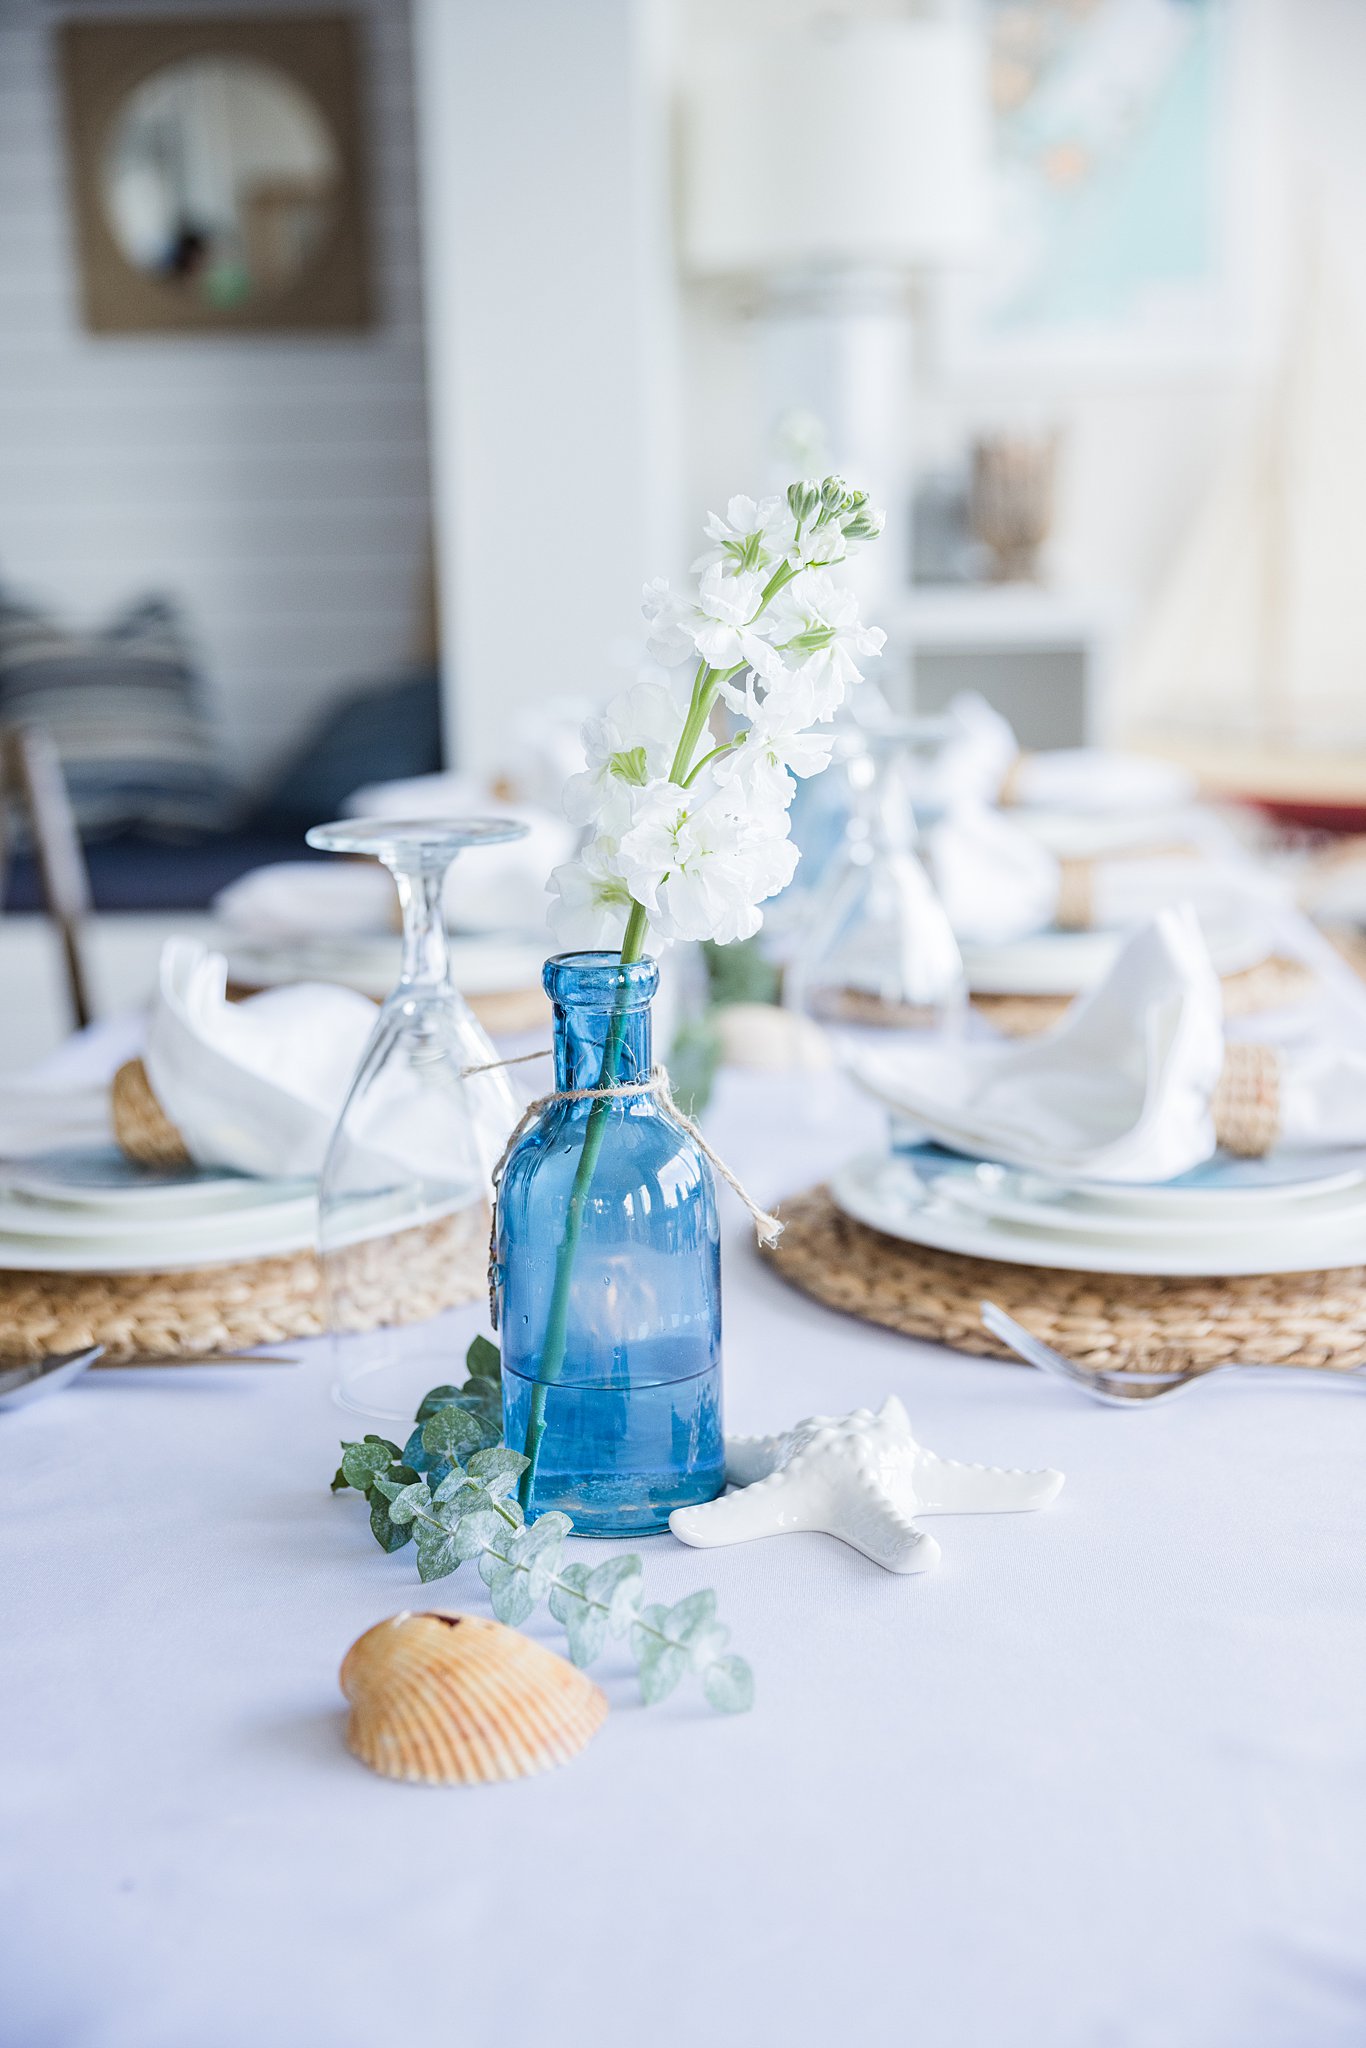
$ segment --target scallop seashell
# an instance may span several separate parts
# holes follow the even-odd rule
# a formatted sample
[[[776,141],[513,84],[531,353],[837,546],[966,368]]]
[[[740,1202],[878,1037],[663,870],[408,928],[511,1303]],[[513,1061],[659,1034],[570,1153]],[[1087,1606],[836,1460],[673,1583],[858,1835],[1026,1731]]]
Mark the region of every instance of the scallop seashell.
[[[352,1753],[382,1775],[409,1782],[437,1784],[493,1782],[530,1775],[570,1759],[583,1749],[606,1717],[609,1705],[601,1689],[563,1658],[502,1623],[470,1615],[432,1610],[401,1613],[371,1628],[350,1647],[340,1670],[341,1689],[352,1704],[346,1740]]]

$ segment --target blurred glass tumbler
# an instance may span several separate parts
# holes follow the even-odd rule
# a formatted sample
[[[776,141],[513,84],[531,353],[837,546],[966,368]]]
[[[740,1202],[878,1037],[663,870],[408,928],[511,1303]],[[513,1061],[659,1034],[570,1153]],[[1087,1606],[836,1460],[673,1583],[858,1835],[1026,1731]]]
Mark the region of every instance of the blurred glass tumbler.
[[[368,1417],[410,1426],[418,1403],[431,1384],[461,1378],[459,1356],[430,1319],[444,1308],[482,1294],[493,1170],[519,1113],[519,1100],[505,1069],[496,1066],[497,1052],[452,982],[441,898],[448,869],[460,852],[524,837],[526,826],[501,819],[392,820],[358,819],[311,828],[306,837],[315,848],[378,859],[394,876],[403,917],[403,956],[399,982],[382,1007],[329,1145],[319,1188],[319,1239],[329,1328],[338,1344],[339,1376],[333,1393],[341,1406]]]
[[[511,1153],[499,1190],[494,1277],[502,1348],[505,1440],[534,1459],[523,1501],[529,1519],[552,1508],[569,1513],[579,1535],[624,1536],[663,1530],[673,1508],[713,1499],[723,1488],[719,1226],[712,1172],[700,1149],[651,1092],[548,1101]],[[543,980],[554,1007],[555,1089],[565,1091],[647,1081],[652,1067],[650,1003],[659,982],[657,965],[647,958],[624,966],[614,953],[581,951],[548,960]]]
[[[845,765],[852,805],[842,845],[809,902],[804,936],[785,977],[785,1001],[835,1032],[868,1028],[954,1032],[961,1025],[966,999],[962,955],[918,849],[918,835],[910,793],[911,774],[923,736],[923,723],[906,720],[869,739]]]

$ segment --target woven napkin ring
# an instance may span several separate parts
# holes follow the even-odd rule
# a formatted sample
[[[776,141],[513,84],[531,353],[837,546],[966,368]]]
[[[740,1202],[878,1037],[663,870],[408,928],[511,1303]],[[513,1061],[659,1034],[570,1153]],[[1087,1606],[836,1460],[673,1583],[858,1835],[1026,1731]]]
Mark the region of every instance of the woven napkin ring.
[[[162,1169],[184,1167],[193,1163],[180,1133],[164,1113],[153,1092],[142,1060],[136,1057],[118,1068],[111,1086],[111,1114],[115,1138],[121,1150],[136,1163]]]
[[[1029,757],[1024,751],[1016,753],[1006,770],[999,785],[996,801],[998,806],[1004,808],[1015,804],[1018,800],[1021,769]]]
[[[499,1327],[497,1295],[497,1205],[502,1178],[512,1154],[541,1111],[553,1103],[634,1098],[653,1096],[663,1110],[692,1140],[751,1213],[760,1245],[770,1249],[777,1242],[784,1227],[779,1217],[762,1209],[707,1141],[696,1122],[683,1112],[673,1097],[666,1067],[656,1066],[646,1079],[585,1089],[552,1090],[530,1101],[513,1129],[492,1174],[494,1196],[489,1245],[489,1290],[490,1320],[495,1332]],[[461,1070],[463,1077],[548,1056],[548,1048],[544,1050]]]
[[[1275,1048],[1257,1043],[1235,1042],[1226,1045],[1224,1064],[1210,1102],[1217,1143],[1229,1152],[1246,1157],[1260,1157],[1272,1149],[1280,1133],[1280,1058]]]
[[[1059,885],[1055,916],[1056,925],[1063,930],[1078,931],[1090,929],[1094,921],[1094,865],[1090,860],[1065,858],[1059,861]]]

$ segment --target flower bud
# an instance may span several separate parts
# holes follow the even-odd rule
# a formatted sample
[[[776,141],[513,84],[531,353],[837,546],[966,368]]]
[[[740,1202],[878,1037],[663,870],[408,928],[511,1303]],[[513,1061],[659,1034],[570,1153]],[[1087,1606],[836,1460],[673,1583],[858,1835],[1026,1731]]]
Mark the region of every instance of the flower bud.
[[[787,495],[788,506],[795,520],[804,524],[811,516],[821,501],[819,489],[812,483],[803,480],[794,483],[788,488]]]

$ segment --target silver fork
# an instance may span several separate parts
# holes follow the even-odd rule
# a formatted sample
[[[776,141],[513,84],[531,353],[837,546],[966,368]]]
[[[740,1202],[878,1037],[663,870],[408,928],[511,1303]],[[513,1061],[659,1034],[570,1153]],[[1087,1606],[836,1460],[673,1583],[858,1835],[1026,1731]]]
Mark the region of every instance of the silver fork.
[[[1308,1378],[1361,1382],[1366,1379],[1366,1367],[1246,1365],[1227,1363],[1196,1370],[1134,1374],[1109,1372],[1081,1367],[1033,1334],[995,1304],[986,1301],[979,1306],[984,1327],[1024,1361],[1076,1387],[1101,1404],[1130,1409],[1167,1400],[1219,1375],[1231,1373],[1264,1381],[1303,1384]]]
[[[77,1352],[51,1355],[37,1360],[11,1362],[0,1360],[0,1410],[18,1407],[69,1384],[103,1354],[104,1346],[98,1344]]]

